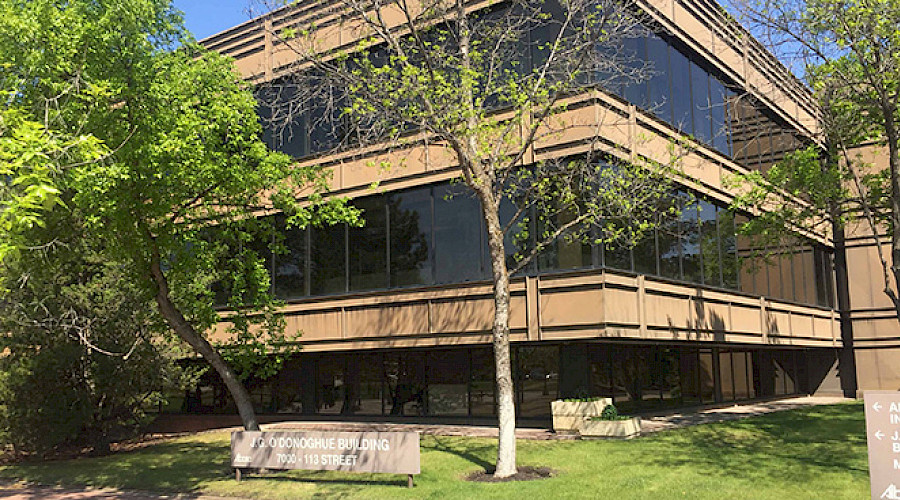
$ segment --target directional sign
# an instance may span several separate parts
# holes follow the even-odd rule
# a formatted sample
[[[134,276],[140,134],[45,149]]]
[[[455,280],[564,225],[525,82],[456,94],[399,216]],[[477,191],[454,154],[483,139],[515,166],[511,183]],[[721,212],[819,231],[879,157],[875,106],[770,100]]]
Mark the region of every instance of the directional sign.
[[[864,396],[871,492],[871,499],[876,500],[900,500],[900,391],[865,391]]]

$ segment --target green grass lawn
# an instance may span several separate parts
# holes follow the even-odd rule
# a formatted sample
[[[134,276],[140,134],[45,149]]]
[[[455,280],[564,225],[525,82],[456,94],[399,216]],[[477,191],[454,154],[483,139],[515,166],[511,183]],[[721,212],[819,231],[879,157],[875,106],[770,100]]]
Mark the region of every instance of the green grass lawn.
[[[229,468],[229,434],[209,433],[169,441],[132,452],[123,452],[108,457],[0,466],[0,477],[63,486],[84,485],[168,492],[193,492],[264,499],[313,498],[506,498],[525,500],[558,498],[666,499],[670,498],[797,499],[859,499],[868,497],[868,476],[862,403],[850,403],[775,413],[747,419],[664,432],[630,441],[519,441],[519,464],[554,467],[558,476],[540,481],[496,484],[470,483],[462,478],[469,473],[490,466],[495,454],[495,441],[490,439],[422,436],[422,474],[417,476],[415,489],[406,489],[406,476],[302,471],[281,472],[236,483]]]

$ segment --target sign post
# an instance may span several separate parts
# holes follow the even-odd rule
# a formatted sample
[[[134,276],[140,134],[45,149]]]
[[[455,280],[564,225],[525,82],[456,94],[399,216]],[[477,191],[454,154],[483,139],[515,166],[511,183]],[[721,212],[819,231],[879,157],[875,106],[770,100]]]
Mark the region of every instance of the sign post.
[[[865,412],[871,492],[871,500],[900,500],[900,391],[865,391],[864,396]]]
[[[294,469],[407,474],[408,486],[413,488],[413,474],[420,474],[420,449],[419,434],[415,432],[279,432],[239,431],[232,433],[231,446],[231,466],[235,469],[236,479],[240,482],[242,469]]]

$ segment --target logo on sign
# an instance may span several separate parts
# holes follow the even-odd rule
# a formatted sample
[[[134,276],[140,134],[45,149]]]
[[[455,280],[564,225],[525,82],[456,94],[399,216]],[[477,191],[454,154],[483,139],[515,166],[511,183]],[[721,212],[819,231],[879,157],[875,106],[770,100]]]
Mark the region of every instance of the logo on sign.
[[[882,494],[880,497],[881,499],[892,500],[900,500],[900,490],[897,486],[892,483]]]

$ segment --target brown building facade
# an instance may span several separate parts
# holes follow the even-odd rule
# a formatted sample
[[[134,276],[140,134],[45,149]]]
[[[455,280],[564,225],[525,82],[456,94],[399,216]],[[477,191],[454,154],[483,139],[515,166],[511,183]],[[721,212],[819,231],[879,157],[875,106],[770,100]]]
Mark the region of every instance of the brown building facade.
[[[833,235],[805,233],[766,262],[752,257],[753,243],[735,234],[735,223],[754,214],[728,210],[734,193],[727,180],[735,174],[769,167],[787,152],[817,140],[816,107],[808,91],[716,4],[705,0],[638,0],[635,4],[653,33],[624,42],[635,58],[650,61],[657,70],[645,81],[613,89],[590,88],[569,99],[561,120],[574,125],[537,143],[527,161],[584,154],[595,137],[602,137],[610,164],[636,154],[663,161],[674,139],[690,136],[696,145],[684,154],[682,186],[671,196],[688,201],[679,220],[665,224],[631,249],[559,241],[512,281],[511,335],[519,417],[524,419],[549,417],[550,401],[562,397],[609,396],[626,412],[731,402],[793,394],[837,394],[856,391],[847,385],[846,334],[836,302]],[[286,130],[266,133],[271,146],[294,155],[299,163],[322,163],[333,170],[332,193],[352,198],[365,212],[366,226],[284,230],[288,254],[270,255],[273,292],[284,300],[288,334],[300,332],[299,350],[275,377],[249,382],[260,412],[339,415],[489,418],[494,415],[494,379],[490,344],[493,304],[486,245],[477,202],[452,180],[460,174],[448,155],[437,146],[334,151],[335,138],[309,126],[312,121],[299,115]],[[302,2],[203,40],[203,45],[233,57],[248,81],[259,85],[285,78],[292,54],[271,35],[281,29],[316,25],[325,49],[353,46],[354,36],[328,2]],[[868,249],[848,237],[854,344],[861,388],[883,388],[900,382],[900,372],[886,368],[900,345],[900,327],[878,294],[877,273],[864,277]],[[211,377],[187,397],[181,409],[193,412],[232,412],[225,390]],[[404,167],[385,171],[367,165],[402,159]],[[263,116],[274,109],[261,105]]]

